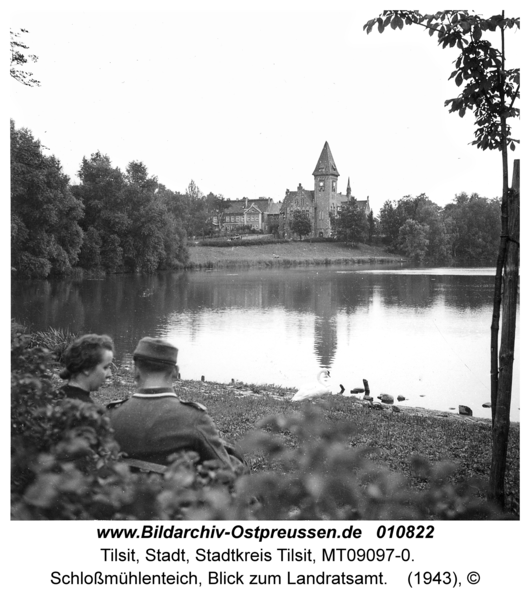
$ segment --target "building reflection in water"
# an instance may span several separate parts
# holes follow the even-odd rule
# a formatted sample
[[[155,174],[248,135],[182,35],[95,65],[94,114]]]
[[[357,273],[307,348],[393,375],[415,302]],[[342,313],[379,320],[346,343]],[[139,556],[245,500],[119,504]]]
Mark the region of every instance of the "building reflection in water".
[[[143,335],[156,335],[170,338],[182,349],[179,358],[185,365],[184,376],[195,378],[205,373],[211,380],[228,381],[232,378],[258,383],[273,383],[292,386],[324,367],[339,375],[347,388],[360,386],[364,377],[394,388],[379,390],[400,393],[416,384],[415,393],[430,380],[430,398],[445,390],[452,393],[464,384],[471,390],[465,394],[487,396],[483,387],[488,385],[489,324],[493,278],[491,274],[475,276],[472,271],[452,275],[450,270],[440,275],[434,270],[416,274],[388,270],[315,268],[305,269],[200,272],[118,276],[98,281],[12,282],[12,318],[38,331],[53,327],[83,333],[92,331],[109,334],[115,339],[118,360],[130,360],[130,353]],[[451,388],[450,378],[456,378],[456,386]]]

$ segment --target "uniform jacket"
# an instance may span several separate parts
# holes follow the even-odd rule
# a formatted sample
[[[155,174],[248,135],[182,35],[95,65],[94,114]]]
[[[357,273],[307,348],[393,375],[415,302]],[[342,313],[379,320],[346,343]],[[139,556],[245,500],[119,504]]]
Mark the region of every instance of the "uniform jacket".
[[[198,453],[201,461],[217,459],[232,469],[230,459],[213,422],[202,405],[195,402],[180,400],[171,388],[157,388],[159,389],[139,390],[131,398],[109,404],[109,413],[116,440],[122,451],[132,458],[168,465],[168,456],[175,452],[186,450],[192,450]]]

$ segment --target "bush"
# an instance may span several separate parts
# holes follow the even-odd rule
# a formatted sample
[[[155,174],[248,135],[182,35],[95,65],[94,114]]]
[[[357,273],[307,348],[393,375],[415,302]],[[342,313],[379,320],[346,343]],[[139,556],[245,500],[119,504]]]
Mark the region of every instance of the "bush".
[[[76,334],[70,332],[69,330],[57,329],[51,327],[46,331],[33,333],[30,337],[30,344],[34,347],[40,347],[50,351],[52,354],[55,360],[60,362],[65,351],[72,341],[77,337]]]

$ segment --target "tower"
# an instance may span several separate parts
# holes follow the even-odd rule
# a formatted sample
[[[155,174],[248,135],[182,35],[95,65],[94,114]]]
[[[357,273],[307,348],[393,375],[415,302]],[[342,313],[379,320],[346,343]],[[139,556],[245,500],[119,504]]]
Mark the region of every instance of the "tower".
[[[330,213],[332,207],[335,203],[337,191],[337,182],[339,174],[328,143],[326,140],[313,174],[314,178],[314,192],[315,204],[314,208],[315,212],[314,217],[314,236],[326,237],[331,234]]]

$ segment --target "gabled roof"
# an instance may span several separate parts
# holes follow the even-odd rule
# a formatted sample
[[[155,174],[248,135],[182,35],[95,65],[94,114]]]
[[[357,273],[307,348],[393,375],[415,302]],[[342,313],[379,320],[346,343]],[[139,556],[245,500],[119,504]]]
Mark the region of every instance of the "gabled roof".
[[[229,201],[228,207],[225,211],[225,214],[242,214],[253,206],[259,211],[263,213],[267,213],[270,205],[272,205],[272,199],[260,198],[258,199],[251,199],[233,200]]]
[[[307,203],[312,203],[314,199],[314,191],[304,189],[300,188],[296,191],[287,191],[280,209],[280,213],[281,212],[285,213],[286,210],[295,200],[304,198],[309,202]]]
[[[340,176],[338,171],[329,146],[327,141],[326,141],[312,176],[320,176],[331,175]]]
[[[268,209],[270,202],[271,204],[271,200],[267,198],[261,198],[257,199],[248,199],[248,206],[249,208],[252,204],[254,205],[262,211],[260,212],[268,212]]]

